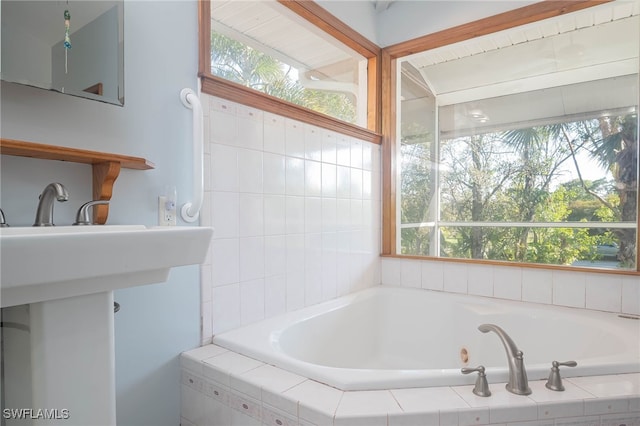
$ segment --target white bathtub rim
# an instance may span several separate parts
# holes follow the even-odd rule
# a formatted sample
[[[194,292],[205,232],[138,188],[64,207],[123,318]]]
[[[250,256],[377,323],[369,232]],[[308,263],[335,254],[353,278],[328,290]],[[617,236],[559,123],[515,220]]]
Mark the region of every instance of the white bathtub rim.
[[[381,291],[426,291],[455,300],[483,300],[488,304],[497,302],[517,306],[521,304],[538,308],[546,306],[527,302],[503,300],[435,291],[380,285],[353,293],[336,299],[287,313],[214,336],[213,343],[235,352],[261,361],[345,391],[390,389],[467,385],[475,383],[474,375],[461,375],[458,369],[395,370],[331,367],[307,362],[293,357],[283,352],[278,343],[278,338],[291,324],[306,320],[345,306],[361,298],[368,298]],[[580,360],[577,368],[562,368],[562,378],[602,375],[602,366],[607,365],[607,374],[640,373],[640,359],[636,362],[624,360],[624,353],[617,356],[607,356],[593,357],[588,361]],[[528,364],[525,352],[525,363],[529,380],[539,380],[548,378],[553,354],[549,353],[549,364]],[[507,359],[505,354],[505,367],[487,367],[487,375],[489,383],[503,383],[508,381]],[[566,307],[552,306],[551,309],[569,312],[589,311],[600,317],[614,316],[618,314]],[[251,342],[250,346],[241,342]]]

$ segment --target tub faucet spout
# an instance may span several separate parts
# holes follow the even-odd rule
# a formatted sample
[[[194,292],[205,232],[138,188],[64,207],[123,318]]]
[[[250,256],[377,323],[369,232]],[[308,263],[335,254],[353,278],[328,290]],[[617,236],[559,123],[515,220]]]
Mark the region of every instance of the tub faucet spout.
[[[54,201],[64,202],[68,200],[68,194],[66,188],[60,183],[50,183],[44,189],[40,196],[35,219],[34,226],[53,226],[53,211]]]
[[[523,359],[523,352],[519,350],[514,342],[504,330],[498,326],[493,324],[483,324],[478,327],[479,331],[486,333],[492,331],[497,334],[503,344],[506,351],[509,369],[509,379],[505,389],[510,392],[519,395],[527,395],[531,394],[531,390],[528,385],[528,381]]]

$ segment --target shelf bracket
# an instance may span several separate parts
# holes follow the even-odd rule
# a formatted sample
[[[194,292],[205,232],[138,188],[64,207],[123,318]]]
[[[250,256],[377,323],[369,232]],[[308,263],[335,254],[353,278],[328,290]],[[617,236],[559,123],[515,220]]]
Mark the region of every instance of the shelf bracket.
[[[113,192],[113,186],[120,173],[121,166],[119,162],[109,161],[110,162],[97,163],[92,165],[93,184],[93,200],[110,200]],[[109,204],[105,205],[96,205],[93,209],[93,222],[97,224],[104,224],[106,223],[109,211]]]

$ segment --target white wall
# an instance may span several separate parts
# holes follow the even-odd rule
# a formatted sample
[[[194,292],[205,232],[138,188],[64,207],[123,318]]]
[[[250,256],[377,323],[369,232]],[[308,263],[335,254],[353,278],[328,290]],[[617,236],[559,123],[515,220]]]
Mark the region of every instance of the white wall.
[[[121,107],[12,84],[2,83],[1,137],[145,157],[156,164],[156,169],[149,171],[123,170],[115,184],[108,224],[135,223],[149,225],[157,225],[157,197],[167,184],[177,186],[179,204],[191,200],[191,142],[191,111],[182,106],[178,94],[183,87],[196,88],[198,29],[196,0],[177,1],[125,1],[125,106]],[[180,397],[178,356],[182,351],[198,346],[200,339],[199,266],[173,269],[167,283],[158,284],[117,291],[114,298],[122,305],[115,317],[116,347],[117,422],[119,426],[138,425],[179,425]],[[57,224],[70,224],[77,206],[91,198],[91,167],[84,165],[3,156],[1,166],[1,182],[0,205],[13,225],[29,225],[33,223],[38,194],[50,181],[60,181],[69,188],[70,201],[55,206],[54,217]]]
[[[318,0],[317,3],[337,18],[347,24],[356,31],[369,40],[378,44],[378,31],[376,19],[377,15],[375,8],[372,2],[363,0],[352,1],[336,0]]]
[[[379,283],[380,221],[380,150],[379,146],[204,94],[203,99],[207,115],[206,194],[201,223],[212,225],[215,229],[208,262],[203,268],[202,285],[203,342],[209,342],[212,335],[252,322],[334,298]]]

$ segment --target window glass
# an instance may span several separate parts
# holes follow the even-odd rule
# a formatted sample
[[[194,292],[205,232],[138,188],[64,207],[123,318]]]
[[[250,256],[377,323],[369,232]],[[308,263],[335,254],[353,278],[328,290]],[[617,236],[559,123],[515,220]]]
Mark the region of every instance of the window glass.
[[[366,127],[367,121],[366,79],[367,75],[367,59],[313,26],[274,0],[253,1],[211,1],[211,74],[349,123]]]
[[[636,270],[638,150],[638,19],[637,12],[604,14],[596,8],[404,58],[398,67],[401,84],[399,132],[400,186],[398,253],[407,254]]]

